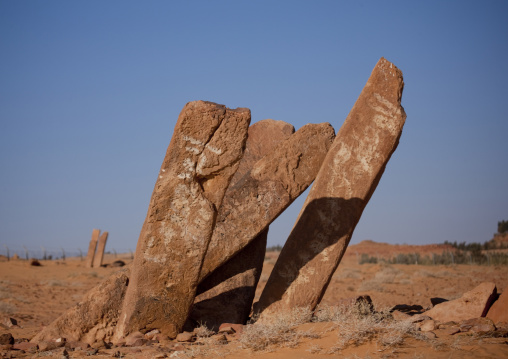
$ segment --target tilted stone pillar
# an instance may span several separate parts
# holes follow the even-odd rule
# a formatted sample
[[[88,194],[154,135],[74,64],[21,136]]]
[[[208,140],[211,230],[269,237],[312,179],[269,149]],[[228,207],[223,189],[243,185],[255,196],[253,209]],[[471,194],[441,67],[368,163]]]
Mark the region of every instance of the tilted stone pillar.
[[[209,328],[217,330],[222,323],[233,323],[244,324],[247,320],[251,310],[256,288],[262,269],[266,248],[268,228],[267,228],[239,252],[200,283],[197,289],[197,295],[189,317],[188,330],[203,323]],[[237,182],[248,173],[256,162],[269,153],[281,142],[286,139],[294,133],[294,127],[286,122],[270,120],[262,120],[249,127],[247,140],[244,155],[225,195],[226,199]],[[234,241],[234,238],[229,238],[228,241]]]
[[[321,299],[344,253],[362,213],[373,193],[383,173],[387,163],[398,144],[406,117],[401,101],[402,92],[404,83],[401,71],[382,57],[375,67],[367,83],[340,130],[320,170],[301,211],[294,227],[282,250],[274,268],[255,308],[256,312],[262,312],[261,320],[269,320],[269,314],[297,307],[309,307],[313,310]]]
[[[247,109],[230,110],[224,106],[202,101],[196,101],[186,104],[179,117],[169,146],[158,176],[138,243],[128,286],[114,339],[119,340],[130,333],[138,330],[144,332],[157,329],[173,338],[182,328],[194,299],[201,266],[211,237],[217,213],[230,180],[236,171],[239,161],[243,154],[251,112]]]
[[[98,242],[97,249],[96,253],[94,257],[93,266],[94,268],[98,268],[102,266],[102,265],[104,254],[106,243],[108,236],[108,232],[106,231],[100,235]]]
[[[314,179],[329,148],[335,136],[333,127],[327,123],[305,125],[256,163],[249,172],[242,177],[237,183],[230,187],[217,216],[217,221],[203,265],[200,276],[200,280],[204,279],[220,266],[225,263],[255,238],[307,188]]]
[[[94,258],[95,254],[100,231],[99,229],[93,229],[91,240],[89,244],[89,247],[85,263],[85,267],[90,268],[92,268],[94,262]]]

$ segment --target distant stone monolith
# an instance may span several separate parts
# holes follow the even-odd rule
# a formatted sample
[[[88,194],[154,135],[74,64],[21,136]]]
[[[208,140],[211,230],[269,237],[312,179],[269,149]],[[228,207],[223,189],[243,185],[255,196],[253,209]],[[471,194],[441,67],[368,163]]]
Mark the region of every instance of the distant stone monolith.
[[[296,307],[309,307],[313,310],[320,301],[344,253],[364,209],[372,195],[383,173],[387,163],[398,144],[406,117],[401,101],[403,86],[402,72],[382,57],[375,67],[368,81],[351,111],[346,119],[324,161],[291,233],[284,246],[259,300],[255,307],[255,312],[262,312],[262,319],[268,318],[271,313],[290,310]]]
[[[101,267],[102,265],[105,249],[106,244],[108,236],[108,232],[106,231],[100,235],[98,242],[96,254],[95,254],[93,262],[93,267],[96,268]]]
[[[156,329],[173,338],[177,335],[185,322],[194,299],[201,266],[214,228],[217,212],[229,182],[236,171],[244,150],[251,113],[248,109],[233,110],[210,102],[197,101],[186,104],[179,116],[173,135],[157,179],[148,210],[139,238],[128,287],[119,318],[114,340],[118,341],[134,331],[146,332]]]
[[[97,244],[99,238],[100,230],[98,229],[93,229],[91,240],[89,244],[89,247],[85,263],[85,267],[90,268],[94,267],[93,266],[94,260]]]

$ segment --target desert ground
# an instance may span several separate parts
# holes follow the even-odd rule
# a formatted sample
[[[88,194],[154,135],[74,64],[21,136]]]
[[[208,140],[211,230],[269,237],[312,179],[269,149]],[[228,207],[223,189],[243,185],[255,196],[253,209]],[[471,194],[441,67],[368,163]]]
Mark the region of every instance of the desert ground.
[[[406,245],[392,245],[365,241],[349,247],[318,309],[311,321],[306,312],[296,319],[280,318],[282,325],[276,328],[264,328],[267,333],[256,332],[253,325],[247,325],[242,333],[212,335],[203,329],[194,343],[178,343],[174,341],[153,342],[141,346],[123,347],[102,346],[71,349],[62,347],[45,351],[13,351],[4,345],[0,351],[1,358],[47,357],[64,358],[98,357],[149,358],[174,358],[205,357],[240,358],[249,357],[262,359],[281,358],[480,358],[508,358],[508,338],[504,335],[462,333],[447,335],[441,330],[435,330],[436,337],[430,337],[398,321],[382,322],[381,327],[369,316],[362,318],[346,314],[336,315],[333,309],[360,295],[369,295],[379,315],[388,315],[390,309],[397,305],[431,307],[430,298],[456,299],[483,282],[494,282],[500,292],[508,289],[507,266],[451,265],[415,265],[379,263],[358,264],[362,254],[389,259],[399,253],[441,254],[445,248],[441,245],[412,246]],[[18,323],[14,326],[0,325],[0,335],[10,333],[18,342],[31,339],[37,332],[79,301],[87,291],[119,269],[118,267],[85,268],[84,262],[80,258],[40,261],[41,266],[32,266],[25,260],[7,260],[3,257],[0,261],[0,318],[14,318]],[[261,277],[256,293],[258,298],[278,256],[278,252],[267,252]],[[104,262],[108,264],[120,259],[128,263],[132,261],[131,256],[106,254]]]

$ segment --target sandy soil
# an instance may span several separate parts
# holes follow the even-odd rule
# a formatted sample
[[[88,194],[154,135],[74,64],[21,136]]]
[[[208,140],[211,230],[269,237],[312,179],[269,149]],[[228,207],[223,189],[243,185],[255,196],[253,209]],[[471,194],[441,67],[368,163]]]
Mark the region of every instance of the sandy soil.
[[[97,357],[153,358],[176,357],[216,357],[231,358],[250,357],[263,359],[280,358],[328,358],[336,356],[351,358],[508,358],[508,339],[476,336],[465,333],[453,336],[437,334],[437,339],[429,340],[405,339],[401,345],[385,347],[375,338],[359,345],[339,350],[335,349],[340,329],[332,322],[302,324],[294,330],[304,333],[295,347],[289,348],[282,344],[269,347],[269,351],[255,352],[241,347],[238,337],[234,335],[228,336],[229,344],[184,344],[179,347],[185,351],[173,351],[174,343],[162,343],[141,347],[100,349],[96,352],[88,350],[68,351],[68,357],[78,358],[93,355]],[[508,287],[507,268],[471,265],[439,266],[372,264],[358,264],[358,256],[364,253],[381,257],[389,257],[399,253],[442,253],[443,246],[396,246],[371,242],[364,242],[349,248],[324,297],[322,304],[337,305],[343,299],[367,294],[372,298],[375,308],[379,310],[401,304],[430,306],[430,298],[437,297],[455,299],[484,281],[494,282],[500,292]],[[79,301],[88,290],[120,268],[106,268],[87,269],[79,258],[69,258],[64,261],[41,261],[42,266],[35,267],[22,260],[0,261],[0,316],[8,316],[18,320],[19,327],[8,328],[0,325],[0,334],[10,333],[18,340],[22,338],[30,339],[42,328]],[[0,350],[1,357],[63,357],[63,348],[52,351],[28,353]],[[269,252],[266,256],[262,275],[256,296],[258,297],[277,258],[277,252]],[[118,259],[131,262],[130,255],[106,255],[105,264]]]

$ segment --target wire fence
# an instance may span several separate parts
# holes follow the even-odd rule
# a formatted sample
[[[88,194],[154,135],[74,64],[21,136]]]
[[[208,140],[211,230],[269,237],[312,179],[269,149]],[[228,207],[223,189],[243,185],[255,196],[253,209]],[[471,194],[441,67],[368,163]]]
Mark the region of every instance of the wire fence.
[[[83,260],[86,258],[88,249],[77,248],[49,247],[40,246],[39,248],[30,247],[15,245],[17,246],[6,245],[2,245],[0,249],[0,256],[4,256],[8,260],[17,255],[20,259],[24,259],[55,260],[65,260],[66,258],[77,257]],[[114,254],[115,256],[118,254],[128,253],[133,257],[133,251],[129,248],[112,248],[105,251],[106,254]]]

